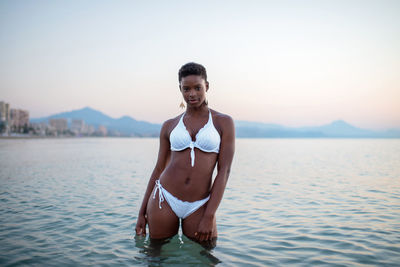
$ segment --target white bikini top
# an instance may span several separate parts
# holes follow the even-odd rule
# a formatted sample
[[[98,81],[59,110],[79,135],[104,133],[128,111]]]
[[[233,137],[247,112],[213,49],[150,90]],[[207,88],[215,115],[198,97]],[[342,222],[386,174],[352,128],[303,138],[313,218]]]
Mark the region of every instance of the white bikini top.
[[[183,118],[185,113],[180,118],[179,122],[171,132],[170,135],[170,147],[171,151],[181,151],[187,148],[191,149],[190,157],[191,155],[191,166],[194,167],[194,162],[195,156],[194,149],[195,147],[205,152],[210,152],[219,153],[219,148],[221,139],[219,134],[214,125],[212,119],[211,113],[209,110],[209,119],[207,123],[199,130],[195,137],[195,141],[193,141],[183,122]]]

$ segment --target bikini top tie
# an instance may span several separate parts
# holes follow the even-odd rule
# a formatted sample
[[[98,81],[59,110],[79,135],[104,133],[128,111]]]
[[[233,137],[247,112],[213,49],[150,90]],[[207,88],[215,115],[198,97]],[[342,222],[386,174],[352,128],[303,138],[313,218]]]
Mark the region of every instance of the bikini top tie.
[[[170,147],[171,151],[181,151],[190,148],[191,166],[194,166],[195,155],[194,148],[197,148],[205,152],[210,152],[219,153],[219,148],[221,140],[220,136],[213,123],[211,113],[209,110],[209,117],[208,121],[198,132],[195,137],[195,141],[193,141],[191,137],[184,124],[183,119],[185,113],[183,113],[178,123],[175,127],[170,134]]]

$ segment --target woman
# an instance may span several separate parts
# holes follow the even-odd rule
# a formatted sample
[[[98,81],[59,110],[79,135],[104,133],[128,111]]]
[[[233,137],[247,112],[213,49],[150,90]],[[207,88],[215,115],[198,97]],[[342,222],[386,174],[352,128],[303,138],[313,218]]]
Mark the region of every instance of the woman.
[[[160,134],[160,145],[157,162],[149,181],[139,213],[135,230],[137,235],[146,235],[146,223],[149,227],[150,239],[162,239],[174,236],[178,233],[180,218],[182,221],[182,231],[184,235],[201,243],[215,241],[217,237],[216,219],[215,214],[223,195],[228,178],[233,157],[235,141],[234,124],[232,118],[209,108],[206,98],[206,93],[209,89],[206,70],[202,65],[195,63],[186,63],[179,71],[179,87],[186,105],[186,112],[163,123]],[[216,165],[218,172],[212,184],[212,177],[213,171]]]

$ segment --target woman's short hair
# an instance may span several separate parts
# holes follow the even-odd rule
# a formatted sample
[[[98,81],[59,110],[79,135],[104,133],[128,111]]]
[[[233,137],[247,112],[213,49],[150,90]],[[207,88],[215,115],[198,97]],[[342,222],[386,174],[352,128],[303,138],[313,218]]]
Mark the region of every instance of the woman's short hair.
[[[192,62],[191,62],[184,64],[179,70],[178,75],[178,79],[180,83],[182,79],[183,78],[190,75],[200,75],[206,82],[207,80],[207,75],[206,70],[204,66],[200,64]]]

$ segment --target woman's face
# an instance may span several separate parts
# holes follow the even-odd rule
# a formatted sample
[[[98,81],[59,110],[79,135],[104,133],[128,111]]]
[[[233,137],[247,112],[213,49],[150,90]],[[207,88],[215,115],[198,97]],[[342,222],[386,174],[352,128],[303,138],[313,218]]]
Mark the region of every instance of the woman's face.
[[[188,106],[189,107],[197,107],[201,106],[206,99],[206,91],[208,91],[208,88],[209,84],[199,75],[189,75],[187,76],[182,78],[180,84],[180,89],[182,93],[184,99]]]

